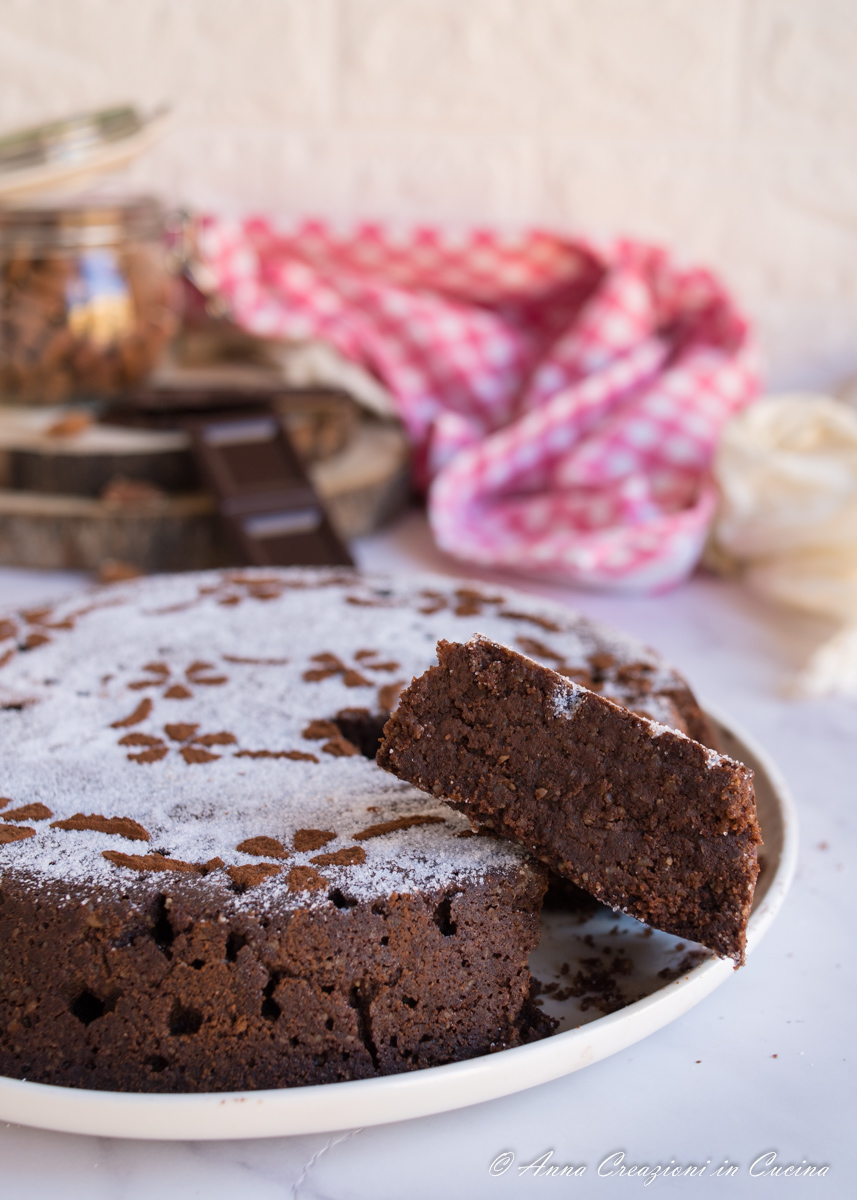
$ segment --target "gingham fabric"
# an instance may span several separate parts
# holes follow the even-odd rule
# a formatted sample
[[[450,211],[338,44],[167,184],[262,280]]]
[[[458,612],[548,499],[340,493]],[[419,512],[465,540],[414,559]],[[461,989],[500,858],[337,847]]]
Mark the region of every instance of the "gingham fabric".
[[[697,561],[716,500],[708,471],[719,432],[727,417],[753,400],[759,385],[746,324],[723,287],[706,269],[681,269],[659,248],[624,240],[605,246],[533,232],[510,235],[480,229],[457,235],[429,227],[402,231],[372,223],[339,230],[317,220],[285,225],[257,217],[237,222],[205,218],[198,245],[218,291],[239,323],[253,334],[292,340],[323,339],[376,375],[391,392],[414,448],[416,481],[428,489],[429,518],[438,544],[456,558],[592,586],[654,590],[684,578]]]

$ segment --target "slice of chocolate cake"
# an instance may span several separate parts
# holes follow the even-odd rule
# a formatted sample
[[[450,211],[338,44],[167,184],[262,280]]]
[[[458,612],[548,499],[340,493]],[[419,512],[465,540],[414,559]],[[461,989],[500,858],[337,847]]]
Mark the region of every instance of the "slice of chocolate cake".
[[[438,642],[439,664],[411,683],[386,726],[378,764],[467,814],[473,824],[486,827],[527,849],[554,870],[608,904],[658,928],[698,942],[741,965],[745,958],[746,930],[758,869],[756,848],[760,843],[751,770],[675,730],[636,714],[501,645],[479,636],[464,644]]]

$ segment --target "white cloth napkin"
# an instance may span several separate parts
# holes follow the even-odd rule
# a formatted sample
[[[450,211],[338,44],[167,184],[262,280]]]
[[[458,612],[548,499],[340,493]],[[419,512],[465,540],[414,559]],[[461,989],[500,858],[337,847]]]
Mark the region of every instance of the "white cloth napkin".
[[[737,415],[726,425],[714,464],[721,497],[707,555],[708,564],[723,571],[740,571],[749,586],[771,599],[834,620],[840,628],[811,657],[794,682],[797,692],[806,695],[857,694],[857,413],[843,403],[822,395],[792,394],[767,397]]]

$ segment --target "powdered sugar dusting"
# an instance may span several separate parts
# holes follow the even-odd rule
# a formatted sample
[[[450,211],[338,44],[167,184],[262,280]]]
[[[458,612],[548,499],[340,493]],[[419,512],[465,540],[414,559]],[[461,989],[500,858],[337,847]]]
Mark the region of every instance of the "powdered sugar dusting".
[[[711,768],[716,767],[732,761],[726,758],[713,749],[705,747],[706,767]]]
[[[685,733],[661,723],[653,720],[648,720],[648,727],[650,735],[654,738],[662,736],[666,734],[677,736],[686,740],[690,740]]]
[[[288,875],[295,866],[311,866],[319,851],[295,851],[292,839],[298,829],[333,830],[325,855],[361,845],[367,857],[362,865],[315,865],[329,885],[359,899],[480,879],[490,872],[520,870],[524,852],[494,839],[457,836],[469,828],[465,818],[385,773],[363,755],[338,751],[336,739],[308,734],[311,722],[331,722],[343,709],[383,710],[402,685],[434,663],[437,639],[467,641],[477,624],[485,636],[514,647],[527,631],[550,640],[550,652],[584,671],[592,654],[621,652],[635,661],[645,661],[673,687],[678,678],[639,644],[617,638],[564,609],[522,596],[431,577],[402,580],[331,571],[261,569],[158,577],[122,584],[40,610],[0,617],[0,740],[15,751],[0,763],[0,794],[21,805],[43,804],[52,817],[30,822],[36,836],[0,846],[0,868],[24,871],[41,879],[127,889],[133,873],[104,859],[103,851],[162,856],[197,865],[219,857],[227,868],[271,860],[236,850],[249,837],[276,838],[289,852],[279,871],[233,902],[258,907],[327,904],[327,890],[288,892]],[[150,834],[148,844],[106,832],[50,828],[79,813],[134,820]],[[372,825],[414,814],[441,818],[354,843],[354,835]],[[571,717],[585,690],[570,680],[557,688],[556,712]],[[225,869],[216,869],[205,880],[226,886]]]
[[[682,731],[654,721],[648,720],[647,724],[650,735],[654,738],[667,735],[689,741],[693,741]],[[711,748],[705,747],[699,743],[695,743],[704,754],[706,768],[710,769],[715,767],[722,766],[724,762],[733,763],[733,760],[727,758]]]
[[[557,684],[551,699],[553,712],[556,716],[571,719],[580,707],[587,690],[573,683],[562,682]]]

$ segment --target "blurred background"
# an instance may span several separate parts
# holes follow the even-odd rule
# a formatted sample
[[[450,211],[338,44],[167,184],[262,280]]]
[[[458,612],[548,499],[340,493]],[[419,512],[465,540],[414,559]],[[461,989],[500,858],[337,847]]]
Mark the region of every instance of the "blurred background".
[[[857,370],[857,170],[857,15],[849,0],[528,0],[311,0],[5,0],[0,18],[0,131],[127,101],[146,109],[169,103],[176,117],[171,134],[133,166],[126,182],[176,203],[234,213],[252,210],[461,223],[540,224],[565,231],[620,232],[667,243],[685,257],[714,264],[758,324],[770,386],[829,388]]]
[[[388,525],[416,495],[426,497],[432,536],[451,561],[584,587],[650,592],[682,581],[702,558],[709,569],[743,578],[760,594],[826,620],[834,637],[801,684],[809,693],[857,688],[857,8],[844,0],[371,0],[5,0],[0,26],[0,565],[96,571],[104,578],[228,563],[349,562],[351,542]],[[267,468],[247,468],[223,427],[239,410],[269,417]],[[61,124],[21,139],[20,130],[100,111],[95,123]],[[91,178],[73,175],[89,154],[103,169]],[[580,417],[596,395],[600,418]]]

